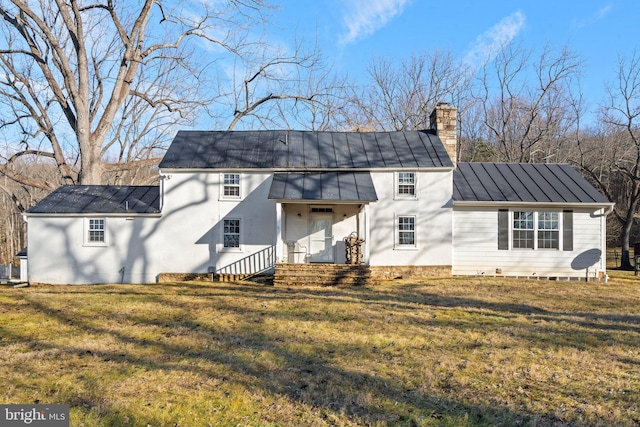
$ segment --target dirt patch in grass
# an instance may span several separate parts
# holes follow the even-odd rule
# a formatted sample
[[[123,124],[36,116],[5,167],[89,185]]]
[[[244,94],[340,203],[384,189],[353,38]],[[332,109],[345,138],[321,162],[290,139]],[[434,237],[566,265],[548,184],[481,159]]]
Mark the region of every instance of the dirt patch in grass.
[[[2,403],[70,403],[72,424],[89,426],[324,425],[467,425],[640,425],[640,282],[624,279],[601,283],[558,282],[455,278],[415,282],[407,280],[357,288],[282,288],[236,283],[173,283],[142,285],[0,288],[0,370]]]

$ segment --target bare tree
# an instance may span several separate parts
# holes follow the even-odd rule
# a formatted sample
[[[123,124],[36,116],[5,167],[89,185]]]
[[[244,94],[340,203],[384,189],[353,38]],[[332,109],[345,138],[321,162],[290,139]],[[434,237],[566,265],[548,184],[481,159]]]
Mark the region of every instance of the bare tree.
[[[460,94],[466,87],[467,74],[462,66],[450,52],[435,51],[412,56],[409,60],[400,62],[399,67],[395,67],[390,60],[382,58],[374,60],[368,68],[370,83],[354,96],[353,102],[355,106],[348,117],[347,127],[354,129],[383,130],[403,130],[428,129],[430,125],[429,116],[438,101],[455,101],[460,109],[464,97]]]
[[[104,157],[110,155],[118,159],[111,166],[144,159],[159,146],[158,137],[165,134],[166,126],[192,119],[194,103],[202,100],[200,89],[206,81],[204,72],[210,64],[193,55],[194,43],[204,40],[221,51],[238,54],[246,43],[243,30],[254,21],[262,19],[261,11],[265,6],[261,0],[234,1],[207,3],[180,3],[170,10],[155,0],[148,0],[138,3],[97,0],[93,2],[67,1],[13,1],[0,4],[1,29],[0,48],[0,101],[4,119],[0,124],[4,136],[14,141],[14,150],[0,167],[0,172],[16,181],[30,186],[51,189],[63,182],[69,184],[96,184],[103,183]],[[60,171],[60,181],[47,182],[18,172],[14,164],[25,155],[51,159]]]
[[[0,178],[0,224],[0,264],[12,264],[16,262],[15,256],[26,244],[25,234],[26,230],[26,224],[22,217],[23,211],[48,193],[48,190],[23,185],[15,182],[6,176]],[[51,181],[55,181],[58,173],[54,165],[49,162],[37,162],[35,158],[25,157],[16,161],[14,167],[22,173],[27,173],[39,179]]]
[[[499,52],[485,63],[479,74],[479,84],[475,92],[476,103],[482,108],[482,122],[486,131],[484,139],[492,144],[495,152],[501,161],[536,162],[559,161],[556,155],[562,150],[550,152],[549,149],[557,145],[576,122],[571,105],[571,87],[579,73],[581,62],[577,55],[565,48],[558,51],[545,47],[538,61],[531,63],[531,52],[511,43],[503,46]]]
[[[325,63],[325,59],[317,46],[306,48],[304,40],[295,41],[293,52],[284,47],[259,46],[259,50],[236,57],[233,78],[228,90],[233,91],[226,97],[228,105],[232,108],[233,118],[226,129],[233,130],[242,122],[252,127],[283,128],[301,127],[313,129],[326,126],[332,111],[339,109],[344,102],[344,93],[348,85],[345,78],[339,78],[333,74],[331,68]]]
[[[630,58],[619,58],[615,81],[607,86],[607,99],[600,107],[600,117],[603,127],[595,137],[581,141],[581,167],[615,205],[614,216],[621,226],[620,241],[622,248],[621,268],[632,269],[630,258],[630,242],[634,226],[639,216],[640,198],[640,55],[635,52]]]

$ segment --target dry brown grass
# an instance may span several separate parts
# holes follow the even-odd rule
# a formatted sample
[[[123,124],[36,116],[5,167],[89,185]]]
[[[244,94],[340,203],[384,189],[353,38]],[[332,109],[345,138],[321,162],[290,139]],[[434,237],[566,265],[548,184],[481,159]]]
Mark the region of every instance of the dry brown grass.
[[[0,288],[0,370],[2,403],[70,403],[72,424],[89,426],[324,425],[539,425],[640,425],[640,282],[629,276],[605,283],[554,282],[464,278],[424,281],[401,281],[360,288],[307,288],[285,289],[246,284],[179,284],[10,288]]]

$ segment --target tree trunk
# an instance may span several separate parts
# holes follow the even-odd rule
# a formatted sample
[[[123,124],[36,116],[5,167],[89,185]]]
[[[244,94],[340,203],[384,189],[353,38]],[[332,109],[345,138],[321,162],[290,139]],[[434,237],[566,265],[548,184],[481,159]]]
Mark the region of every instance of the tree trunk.
[[[80,161],[82,162],[79,175],[78,184],[83,185],[98,185],[102,184],[102,177],[103,165],[101,159],[101,144],[92,139],[90,135],[81,135],[79,137],[79,144],[82,156]]]
[[[631,234],[634,223],[635,214],[637,210],[640,197],[640,181],[637,179],[633,182],[630,200],[630,204],[623,226],[621,238],[622,249],[621,250],[622,254],[621,263],[621,269],[628,270],[632,270],[635,265],[631,263],[630,248],[631,244],[630,239]]]
[[[630,234],[632,222],[627,222],[623,228],[622,234],[621,263],[620,268],[624,270],[632,270],[633,266],[630,260]]]

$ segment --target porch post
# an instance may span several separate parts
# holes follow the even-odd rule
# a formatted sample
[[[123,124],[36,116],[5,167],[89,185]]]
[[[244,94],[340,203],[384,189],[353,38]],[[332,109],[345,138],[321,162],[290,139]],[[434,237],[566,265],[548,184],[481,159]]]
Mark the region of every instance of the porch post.
[[[364,204],[364,240],[365,238],[364,247],[364,265],[370,265],[370,247],[371,241],[370,243],[369,210],[369,204]]]
[[[284,223],[285,215],[282,209],[282,205],[280,202],[276,202],[276,235],[275,250],[276,252],[275,257],[275,261],[278,262],[282,261],[284,259],[283,248],[283,237]]]

